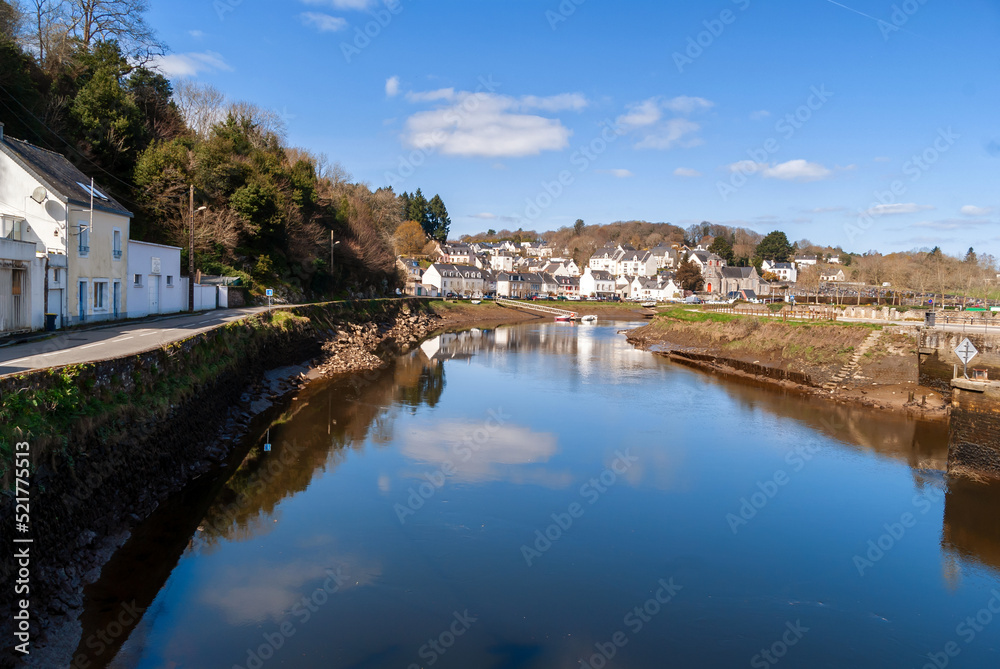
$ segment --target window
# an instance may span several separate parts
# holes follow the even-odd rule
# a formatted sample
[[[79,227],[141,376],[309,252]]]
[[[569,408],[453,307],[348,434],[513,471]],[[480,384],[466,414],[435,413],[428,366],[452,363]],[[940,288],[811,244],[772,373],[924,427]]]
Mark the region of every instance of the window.
[[[134,286],[139,287],[143,286],[142,285],[142,275],[140,274],[134,274]]]
[[[61,282],[61,269],[57,268],[56,268],[54,269],[53,270],[53,283],[57,284]]]
[[[92,195],[99,199],[106,200],[110,199],[106,195],[96,188],[88,184],[85,184],[81,182],[76,182],[88,195]]]
[[[167,275],[166,280],[166,286],[169,287],[173,287],[174,283],[174,281],[173,283],[174,277],[171,275]]]
[[[93,311],[108,311],[108,283],[106,280],[102,281],[95,280],[93,287]]]
[[[78,228],[79,232],[78,237],[79,242],[78,251],[80,256],[86,256],[89,252],[89,224],[83,221],[78,221]]]
[[[113,258],[116,260],[120,260],[122,257],[122,243],[121,232],[119,229],[115,229],[113,233]]]

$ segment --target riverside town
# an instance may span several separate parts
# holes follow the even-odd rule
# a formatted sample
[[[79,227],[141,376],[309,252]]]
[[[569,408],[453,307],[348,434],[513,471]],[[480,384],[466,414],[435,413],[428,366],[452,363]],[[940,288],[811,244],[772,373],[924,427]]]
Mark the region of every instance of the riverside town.
[[[63,669],[721,668],[977,669],[1000,666],[1000,205],[997,192],[1000,6],[987,2],[834,0],[682,2],[311,0],[256,4],[235,0],[0,0],[0,582],[0,667]]]

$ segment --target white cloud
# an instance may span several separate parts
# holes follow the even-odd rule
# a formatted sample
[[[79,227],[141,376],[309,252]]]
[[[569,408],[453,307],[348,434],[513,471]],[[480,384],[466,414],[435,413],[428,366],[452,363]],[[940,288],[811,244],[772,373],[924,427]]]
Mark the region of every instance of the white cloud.
[[[691,168],[677,167],[673,173],[675,176],[693,178],[702,176],[701,172],[695,169]]]
[[[520,157],[567,148],[571,131],[558,120],[520,112],[539,107],[564,108],[577,102],[562,96],[516,98],[489,93],[476,93],[457,91],[449,88],[427,92],[407,93],[407,100],[414,102],[434,102],[447,103],[434,110],[419,112],[408,118],[403,139],[409,147],[438,150],[445,155],[469,157]]]
[[[566,110],[578,111],[587,107],[590,103],[584,95],[577,93],[569,93],[546,97],[525,96],[520,99],[520,108],[526,111],[532,109],[550,112],[554,112]]]
[[[822,180],[833,176],[833,171],[820,164],[809,162],[803,159],[797,159],[774,165],[747,160],[738,161],[725,167],[732,173],[740,173],[747,175],[759,174],[764,178],[803,182],[808,182]]]
[[[678,113],[688,115],[698,111],[712,107],[715,104],[701,97],[680,96],[663,102],[663,106],[667,109]]]
[[[470,217],[483,220],[493,220],[497,219],[497,215],[487,212],[475,214]]]
[[[305,12],[300,14],[300,18],[304,24],[313,26],[321,32],[336,32],[344,29],[349,25],[345,19],[318,12]]]
[[[395,97],[399,92],[400,81],[398,76],[392,76],[386,80],[385,87],[385,92],[387,97]]]
[[[927,220],[914,223],[913,227],[952,231],[957,230],[967,230],[983,225],[987,225],[991,222],[987,220],[953,219],[946,219],[942,220]]]
[[[443,100],[453,101],[456,97],[456,93],[454,88],[444,88],[438,90],[422,92],[409,92],[405,95],[407,100],[414,103],[421,102],[429,102]]]
[[[222,55],[213,51],[193,52],[178,54],[171,54],[155,57],[151,66],[170,78],[196,77],[200,72],[223,71],[232,71],[232,67],[227,63]]]
[[[762,175],[766,178],[797,181],[815,181],[828,178],[833,174],[831,170],[817,163],[812,163],[802,159],[795,159],[767,168]]]
[[[770,112],[766,110],[758,110],[750,113],[750,119],[756,121],[762,120],[767,118],[771,116]]]
[[[966,205],[960,208],[960,212],[964,215],[978,217],[991,215],[994,211],[994,207],[982,207],[971,205]]]
[[[596,170],[600,173],[604,173],[612,175],[618,178],[629,178],[635,175],[629,170],[627,169],[611,169],[607,170]]]
[[[380,4],[384,4],[384,0],[302,0],[307,4],[315,6],[322,6],[340,10],[366,10],[372,7]]]
[[[205,37],[205,33],[201,30],[191,30],[187,32],[190,36],[196,39],[201,39]]]
[[[713,102],[697,97],[681,96],[670,99],[656,97],[628,105],[627,112],[616,119],[616,123],[626,132],[633,132],[638,138],[633,146],[637,149],[653,149],[666,150],[677,146],[690,147],[703,143],[696,135],[701,125],[683,116],[712,107]],[[681,115],[673,118],[664,118],[667,110]]]
[[[921,205],[914,203],[896,203],[894,204],[883,204],[877,205],[866,210],[865,213],[878,216],[885,215],[894,215],[914,213],[921,211],[930,210],[936,208],[931,205]]]

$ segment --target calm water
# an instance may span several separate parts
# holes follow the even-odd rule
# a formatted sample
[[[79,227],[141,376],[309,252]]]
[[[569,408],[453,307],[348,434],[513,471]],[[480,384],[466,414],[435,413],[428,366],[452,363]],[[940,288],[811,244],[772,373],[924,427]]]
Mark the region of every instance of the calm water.
[[[835,406],[702,374],[635,350],[616,331],[635,322],[579,326],[547,323],[452,335],[430,341],[388,370],[349,382],[317,383],[298,396],[227,479],[196,484],[144,525],[91,589],[81,650],[95,667],[478,667],[996,667],[1000,658],[1000,487],[948,481],[944,474],[947,434],[941,426]],[[146,610],[133,624],[120,601]]]

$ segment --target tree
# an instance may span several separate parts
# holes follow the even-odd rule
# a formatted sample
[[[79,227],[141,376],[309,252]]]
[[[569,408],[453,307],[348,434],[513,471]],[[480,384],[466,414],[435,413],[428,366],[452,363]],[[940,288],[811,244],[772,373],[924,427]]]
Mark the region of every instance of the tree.
[[[579,236],[583,233],[585,226],[585,222],[581,219],[577,219],[574,224],[573,228],[575,236]]]
[[[704,284],[704,279],[697,264],[689,260],[685,260],[679,267],[676,274],[676,278],[683,289],[693,291],[700,290]]]
[[[851,253],[841,253],[839,256],[840,263],[846,267],[850,267],[853,259]]]
[[[132,63],[144,64],[165,52],[165,46],[156,36],[144,17],[149,8],[147,0],[69,0],[73,20],[74,34],[84,48],[88,49],[101,41],[114,40],[118,42]]]
[[[974,265],[978,263],[977,255],[973,247],[970,247],[965,257],[964,262]]]
[[[0,0],[0,41],[14,42],[19,33],[22,25],[23,17],[19,7],[3,0]]]
[[[446,241],[448,236],[451,222],[446,208],[440,196],[436,194],[430,201],[427,208],[428,214],[428,234],[434,239],[441,242]]]
[[[724,259],[727,265],[732,265],[734,261],[734,255],[732,245],[726,237],[722,236],[718,236],[713,241],[708,250]]]
[[[427,237],[419,223],[411,220],[403,222],[395,232],[394,239],[397,255],[404,255],[419,254],[427,243]]]
[[[430,236],[435,232],[431,228],[430,217],[427,200],[419,187],[414,194],[407,196],[406,203],[406,210],[403,217],[407,220],[413,220],[420,224],[427,235]]]
[[[787,262],[792,251],[792,247],[783,231],[773,231],[764,237],[758,245],[755,251],[755,255],[762,260],[772,260],[776,262]]]

